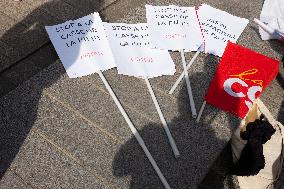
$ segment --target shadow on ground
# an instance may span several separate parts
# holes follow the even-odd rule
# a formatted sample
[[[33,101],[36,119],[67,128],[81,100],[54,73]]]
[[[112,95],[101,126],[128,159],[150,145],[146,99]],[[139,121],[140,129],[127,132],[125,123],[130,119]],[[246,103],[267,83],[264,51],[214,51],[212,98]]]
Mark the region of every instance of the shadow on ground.
[[[7,99],[7,102],[0,103],[0,179],[2,178],[7,170],[10,166],[19,151],[19,150],[32,128],[34,123],[37,118],[37,111],[43,90],[56,82],[65,71],[63,68],[60,70],[54,70],[53,78],[47,78],[49,79],[40,81],[40,85],[34,85],[28,82],[27,86],[29,86],[28,90],[21,94],[15,94],[13,99]],[[59,9],[64,1],[56,0],[51,0],[34,10],[26,17],[10,29],[0,37],[0,41],[1,41],[9,45],[10,43],[17,42],[22,45],[20,48],[32,47],[34,43],[37,43],[37,36],[33,36],[35,31],[39,29],[44,30],[44,25],[51,25],[58,24],[38,15],[47,10],[54,15],[60,15],[64,13],[64,11]],[[39,55],[41,56],[32,61],[37,61],[36,64],[31,65],[24,61],[17,62],[22,65],[20,67],[14,68],[15,65],[0,73],[1,79],[0,88],[10,87],[4,84],[17,80],[22,77],[26,72],[30,72],[30,76],[32,76],[58,59],[56,53],[52,47],[43,52]],[[104,4],[104,0],[98,0],[94,2],[90,0],[67,0],[71,4],[84,5],[88,4],[86,12],[91,13],[97,10]],[[30,41],[26,42],[28,44],[23,44],[18,36],[22,36],[23,35],[30,36]],[[13,100],[19,102],[19,107],[13,107]],[[73,18],[78,18],[84,15],[84,13],[76,15],[72,15]],[[23,31],[23,25],[25,25],[31,30]],[[38,66],[37,70],[33,66]],[[20,7],[21,2],[18,2]],[[78,53],[75,50],[74,53]]]
[[[86,15],[103,9],[105,5],[104,0],[98,0],[94,1],[90,0],[49,0],[41,6],[34,10],[22,20],[9,29],[7,32],[0,36],[0,48],[2,48],[4,53],[10,60],[7,62],[0,62],[0,97],[4,95],[15,88],[21,83],[48,66],[58,58],[43,26],[59,24],[71,19],[76,19]],[[13,2],[9,3],[21,10],[19,15],[27,11],[25,6],[27,6],[26,1],[18,2],[11,1]],[[37,4],[40,2],[38,1],[34,2],[30,1],[29,2]],[[101,14],[102,20],[104,20],[104,15]],[[25,4],[22,9],[23,2]],[[3,47],[2,44],[6,44]]]
[[[176,141],[177,147],[179,148],[181,155],[178,159],[175,159],[172,152],[163,129],[161,125],[155,123],[144,126],[139,132],[164,175],[172,188],[196,188],[208,172],[210,167],[226,145],[231,136],[231,134],[239,124],[239,120],[232,116],[227,116],[220,111],[208,105],[205,109],[201,121],[197,124],[195,120],[191,116],[189,101],[185,84],[184,84],[178,96],[178,115],[172,120],[168,122],[169,127]],[[113,174],[117,177],[131,176],[131,180],[130,189],[144,188],[152,188],[154,189],[163,188],[163,186],[137,142],[134,137],[122,145],[113,162]],[[213,56],[206,56],[205,63],[204,72],[196,73],[189,77],[192,84],[197,110],[200,108],[205,93],[218,65],[218,59]],[[208,184],[208,188],[212,187]]]
[[[280,67],[279,72],[276,78],[276,80],[282,88],[284,91],[284,74],[283,70],[284,66],[284,42],[278,41],[280,40],[273,39],[268,41],[270,46],[273,50],[279,54],[282,54],[282,61],[280,61]],[[282,100],[281,107],[280,111],[279,111],[277,119],[279,119],[277,120],[283,124],[284,124],[284,100]],[[252,30],[257,33],[258,37],[261,38],[258,28],[254,27],[251,27]]]
[[[280,67],[283,67],[279,69],[279,72],[276,78],[276,80],[284,91],[284,74],[283,70],[284,66],[284,42],[280,42],[279,40],[270,40],[269,42],[271,47],[277,52],[280,54],[282,54],[282,62],[280,62]],[[282,100],[281,107],[281,108],[278,114],[278,121],[284,124],[284,100]]]
[[[284,66],[284,42],[280,42],[279,40],[269,40],[269,43],[272,49],[277,52],[277,53],[282,54],[282,62],[280,62],[280,67],[281,67],[278,74],[276,78],[277,83],[278,82],[282,89],[282,93],[284,90],[284,74],[283,70]],[[284,175],[283,168],[284,170],[284,165],[282,165],[282,170],[278,178],[277,178],[278,180],[274,183],[274,187],[275,189],[279,189],[283,187],[284,183]],[[277,119],[280,123],[284,124],[284,99],[282,99],[280,110],[278,113]],[[281,169],[278,164],[273,164],[273,173],[277,174],[278,176],[278,170]]]

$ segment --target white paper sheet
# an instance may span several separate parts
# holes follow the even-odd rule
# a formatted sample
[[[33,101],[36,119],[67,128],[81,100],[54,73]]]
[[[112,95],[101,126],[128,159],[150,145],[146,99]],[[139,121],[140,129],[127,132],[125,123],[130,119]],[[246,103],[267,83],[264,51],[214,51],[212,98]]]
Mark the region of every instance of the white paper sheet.
[[[103,26],[102,22],[98,13],[94,13],[78,19],[76,20],[71,20],[64,23],[52,26],[47,26],[45,27],[50,38],[59,56],[59,57],[65,68],[69,77],[72,78],[80,77],[94,73],[100,70],[106,70],[115,67],[114,59],[108,42],[106,36]]]
[[[278,32],[284,36],[284,0],[265,0],[260,16],[260,21],[261,21],[266,24],[273,29],[277,30]],[[278,39],[279,37],[279,35],[272,35],[266,32],[261,28],[259,28],[259,31],[262,39],[265,40],[274,39]]]
[[[168,6],[156,6],[146,5],[146,11],[147,23],[149,27],[149,32],[152,44],[156,47],[161,49],[174,50],[179,50],[184,49],[187,51],[196,51],[200,46],[203,42],[203,40],[201,32],[196,15],[195,8],[193,7],[180,7],[172,5]]]
[[[200,20],[201,26],[205,40],[205,52],[221,57],[222,57],[228,41],[236,42],[239,37],[247,25],[249,21],[247,19],[234,16],[224,11],[217,9],[203,3],[199,8],[197,12]]]
[[[121,74],[138,77],[146,77],[151,78],[163,75],[173,75],[175,72],[175,66],[173,61],[168,51],[166,50],[152,49],[151,46],[149,37],[147,24],[143,23],[139,24],[110,23],[109,23],[104,23],[108,39],[114,55],[119,75]]]

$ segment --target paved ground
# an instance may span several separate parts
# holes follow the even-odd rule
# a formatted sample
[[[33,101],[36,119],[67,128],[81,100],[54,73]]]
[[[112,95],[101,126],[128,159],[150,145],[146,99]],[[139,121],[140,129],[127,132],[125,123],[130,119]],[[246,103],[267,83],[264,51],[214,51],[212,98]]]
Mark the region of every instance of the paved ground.
[[[43,25],[50,25],[81,16],[99,10],[105,21],[137,23],[146,21],[144,4],[162,5],[173,4],[184,6],[194,5],[194,1],[177,0],[173,1],[162,0],[157,2],[133,0],[122,1],[64,0],[25,0],[18,2],[3,0],[0,3],[0,93],[2,97],[0,101],[0,171],[1,175],[0,188],[159,188],[163,188],[153,169],[131,133],[99,78],[96,74],[78,79],[69,79],[66,74],[43,29]],[[224,173],[220,161],[227,153],[220,154],[226,146],[234,129],[238,126],[239,120],[212,107],[206,107],[203,120],[198,125],[190,118],[189,105],[184,84],[172,95],[166,94],[181,71],[180,58],[178,53],[171,53],[178,69],[175,76],[152,79],[151,82],[181,153],[180,159],[174,159],[162,127],[143,80],[117,75],[115,69],[103,72],[145,141],[147,146],[170,184],[174,188],[196,188],[200,182],[200,188],[216,188],[225,187],[232,188],[236,181],[229,179],[216,183],[216,178]],[[190,70],[190,78],[192,82],[197,109],[201,107],[203,97],[216,68],[218,61],[215,57],[202,54]],[[251,22],[240,38],[239,43],[271,57],[279,59],[284,52],[278,42],[264,42],[260,40],[255,25]],[[242,0],[232,0],[228,1],[208,0],[208,4],[237,15],[251,20],[259,15],[262,5],[261,0],[250,2]],[[262,99],[276,117],[283,123],[283,68],[277,78],[262,96]],[[188,60],[192,57],[193,53],[187,53]],[[208,172],[206,179],[202,182]]]

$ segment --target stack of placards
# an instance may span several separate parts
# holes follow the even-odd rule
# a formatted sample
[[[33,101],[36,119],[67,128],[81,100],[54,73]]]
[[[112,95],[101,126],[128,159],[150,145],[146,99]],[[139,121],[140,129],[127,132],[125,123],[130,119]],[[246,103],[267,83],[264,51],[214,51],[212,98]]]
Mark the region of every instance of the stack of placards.
[[[203,36],[203,44],[198,50],[192,59],[186,67],[186,69],[189,69],[201,51],[221,57],[222,56],[227,45],[228,41],[235,43],[247,25],[249,21],[247,19],[234,16],[226,12],[212,7],[206,4],[203,4],[196,9],[196,15],[202,36]],[[170,90],[169,94],[172,94],[180,82],[187,73],[183,72]]]
[[[180,51],[184,70],[172,89],[172,92],[185,75],[193,118],[196,116],[196,111],[187,70],[201,51],[213,54],[221,57],[223,53],[228,41],[236,42],[238,38],[248,23],[248,20],[233,16],[225,12],[204,4],[199,7],[180,7],[172,5],[168,6],[156,6],[146,5],[147,23],[128,24],[124,23],[103,23],[98,13],[94,13],[75,20],[70,20],[61,24],[46,27],[47,32],[70,78],[82,77],[94,73],[98,73],[117,106],[132,132],[154,168],[165,187],[169,189],[170,187],[150,153],[141,137],[136,129],[108,83],[102,72],[112,68],[117,67],[118,73],[125,75],[144,79],[165,130],[175,156],[178,157],[180,154],[168,127],[153,90],[148,79],[151,78],[166,75],[173,75],[175,72],[175,65],[168,51]],[[190,51],[198,51],[187,66],[184,53]]]

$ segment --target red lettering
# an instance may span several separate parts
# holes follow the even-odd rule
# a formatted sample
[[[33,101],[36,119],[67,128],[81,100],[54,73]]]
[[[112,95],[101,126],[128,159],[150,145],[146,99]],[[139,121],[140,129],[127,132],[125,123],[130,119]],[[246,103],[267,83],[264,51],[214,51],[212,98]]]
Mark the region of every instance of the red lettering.
[[[153,58],[149,57],[132,57],[131,56],[130,61],[134,63],[134,62],[137,63],[150,63],[154,62]]]
[[[103,56],[103,53],[101,52],[91,51],[93,52],[88,52],[85,54],[81,55],[80,59],[82,60],[82,59],[95,57],[96,56]]]

